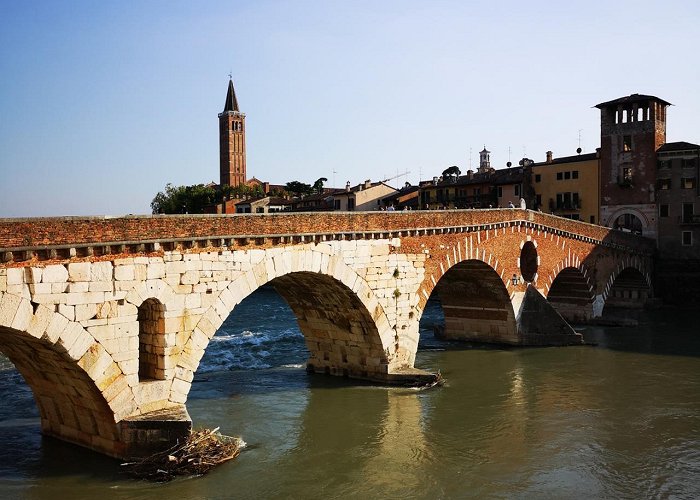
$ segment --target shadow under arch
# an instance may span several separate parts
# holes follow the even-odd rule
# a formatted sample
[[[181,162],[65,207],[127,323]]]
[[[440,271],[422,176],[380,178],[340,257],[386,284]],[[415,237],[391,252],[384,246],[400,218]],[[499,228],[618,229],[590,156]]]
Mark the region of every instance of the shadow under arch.
[[[595,299],[593,290],[588,279],[581,270],[575,267],[565,267],[557,274],[548,290],[547,297],[548,301],[561,316],[569,322],[586,321],[590,320],[593,316],[593,303]]]
[[[605,302],[603,313],[610,308],[617,308],[640,309],[644,307],[652,295],[652,289],[649,278],[639,269],[632,266],[622,268],[617,272],[612,275],[609,281],[610,285],[605,297]]]
[[[0,322],[0,350],[15,367],[31,390],[40,416],[42,433],[113,456],[119,456],[123,450],[116,413],[103,394],[95,375],[100,374],[102,384],[111,381],[104,389],[108,389],[115,381],[120,388],[123,376],[109,354],[81,327],[68,324],[66,318],[40,305],[26,325],[44,324],[43,335],[35,336],[36,330],[31,333],[13,326],[5,321]],[[54,342],[47,331],[52,325],[65,323],[65,329]],[[124,382],[123,386],[128,392],[128,385]],[[0,293],[0,302],[4,297]]]
[[[451,340],[461,340],[490,343],[518,344],[518,334],[516,320],[510,296],[500,275],[486,262],[474,259],[461,261],[447,270],[437,283],[431,294],[436,294],[441,302],[445,320],[444,330],[437,333],[439,337]]]
[[[346,286],[329,276],[310,272],[297,272],[273,279],[269,283],[286,301],[294,313],[310,354],[307,366],[310,371],[367,379],[374,372],[387,373],[389,360],[374,319],[355,293]]]

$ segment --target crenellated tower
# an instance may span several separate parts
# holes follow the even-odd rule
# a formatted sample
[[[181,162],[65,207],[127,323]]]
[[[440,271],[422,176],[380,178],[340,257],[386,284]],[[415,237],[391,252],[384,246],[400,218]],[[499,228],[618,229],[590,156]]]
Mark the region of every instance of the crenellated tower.
[[[628,96],[602,103],[596,106],[601,112],[600,189],[601,223],[610,227],[628,230],[654,238],[656,234],[656,207],[655,191],[656,169],[656,150],[666,142],[666,107],[670,105],[667,101],[651,95],[633,94]]]
[[[224,110],[218,116],[219,120],[220,146],[220,185],[228,185],[234,187],[245,183],[246,179],[245,114],[240,112],[233,83],[230,78]]]

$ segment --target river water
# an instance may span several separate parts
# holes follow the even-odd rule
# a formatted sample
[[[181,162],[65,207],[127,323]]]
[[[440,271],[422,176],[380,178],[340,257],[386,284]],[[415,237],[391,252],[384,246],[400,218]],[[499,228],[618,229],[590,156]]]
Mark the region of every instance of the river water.
[[[40,435],[38,414],[30,391],[9,362],[0,356],[0,498],[52,499],[282,498],[700,498],[700,332],[697,327],[697,312],[659,309],[642,313],[636,328],[588,327],[582,330],[587,340],[598,343],[595,347],[495,349],[436,341],[432,335],[432,324],[441,322],[440,304],[429,304],[421,323],[421,340],[416,366],[444,374],[446,386],[425,390],[389,388],[304,372],[306,349],[290,310],[273,289],[261,289],[237,307],[211,343],[190,392],[188,408],[196,427],[220,427],[224,434],[240,436],[249,444],[240,456],[203,477],[179,479],[165,484],[152,484],[123,477],[115,460]]]

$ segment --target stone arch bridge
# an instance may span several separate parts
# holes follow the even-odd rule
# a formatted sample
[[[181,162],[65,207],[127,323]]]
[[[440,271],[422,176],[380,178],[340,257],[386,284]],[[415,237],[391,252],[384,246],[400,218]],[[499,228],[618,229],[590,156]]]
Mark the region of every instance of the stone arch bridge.
[[[167,445],[188,430],[191,423],[185,407],[192,380],[210,339],[239,302],[262,285],[271,285],[285,298],[295,315],[311,355],[307,365],[311,371],[391,383],[416,382],[433,376],[414,367],[419,337],[418,321],[430,296],[440,296],[445,316],[444,337],[516,345],[568,345],[582,342],[563,318],[584,320],[601,315],[606,303],[637,304],[651,294],[653,241],[617,231],[521,209],[456,211],[237,215],[233,216],[154,216],[0,219],[0,351],[11,360],[32,390],[41,416],[42,432],[117,457],[137,456]]]

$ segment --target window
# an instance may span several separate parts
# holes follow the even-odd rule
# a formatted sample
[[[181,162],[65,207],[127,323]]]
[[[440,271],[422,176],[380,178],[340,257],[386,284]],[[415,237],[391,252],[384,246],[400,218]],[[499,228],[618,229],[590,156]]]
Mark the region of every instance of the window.
[[[572,179],[578,179],[579,175],[579,172],[577,170],[573,170],[575,171],[572,171]]]
[[[684,189],[691,189],[695,188],[695,178],[682,178],[681,181],[681,188]]]
[[[542,201],[541,194],[537,194],[536,197],[536,207],[534,208],[538,208],[542,205]]]
[[[562,180],[563,178],[563,172],[557,172],[556,179],[558,180]]]
[[[669,217],[669,205],[667,204],[663,204],[659,205],[659,217]]]
[[[541,182],[541,174],[536,174],[535,177],[535,182],[537,183]]]
[[[692,231],[683,231],[682,234],[682,245],[685,246],[691,246],[692,244]]]
[[[498,187],[497,188],[497,196],[498,198],[502,198],[502,187],[500,186]]]
[[[570,171],[566,171],[565,173],[564,171],[564,178],[565,180],[569,180],[571,177],[571,173]]]
[[[516,196],[520,196],[520,185],[515,185],[514,188],[514,195]]]
[[[623,151],[631,151],[632,149],[632,139],[631,135],[624,135],[623,138]]]
[[[334,201],[334,209],[336,210],[340,210],[340,201],[341,200],[337,199],[335,200]]]
[[[355,199],[351,198],[349,198],[348,201],[348,211],[353,211],[355,208]]]
[[[691,168],[695,167],[696,161],[695,157],[690,159],[683,159],[682,162],[682,167],[685,168]]]
[[[573,192],[575,193],[572,193],[572,208],[576,209],[580,208],[580,204],[579,195],[577,192]]]
[[[657,182],[657,190],[666,190],[670,189],[671,181],[670,179],[658,179]]]
[[[693,203],[683,203],[682,208],[682,222],[685,223],[689,223],[693,221],[694,207]]]
[[[592,215],[590,217],[590,222],[591,224],[595,224],[595,217],[596,216]]]
[[[670,160],[658,160],[657,164],[657,168],[659,169],[670,168],[671,164]]]
[[[631,184],[632,180],[633,171],[631,166],[623,166],[622,171],[622,176],[621,180],[623,184]]]

